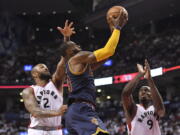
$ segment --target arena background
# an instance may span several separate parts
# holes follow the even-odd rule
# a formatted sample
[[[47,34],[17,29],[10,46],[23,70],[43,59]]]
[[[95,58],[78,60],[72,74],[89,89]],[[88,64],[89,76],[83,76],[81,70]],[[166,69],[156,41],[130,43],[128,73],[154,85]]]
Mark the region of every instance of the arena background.
[[[115,56],[111,57],[109,61],[99,69],[95,73],[97,89],[97,102],[99,115],[103,119],[112,135],[127,135],[125,120],[120,97],[122,89],[127,82],[133,78],[133,73],[137,73],[136,63],[143,63],[144,59],[147,58],[151,66],[155,82],[161,93],[166,107],[166,116],[160,120],[160,124],[162,135],[180,135],[180,0],[52,0],[28,0],[30,1],[18,0],[14,1],[8,0],[1,0],[0,3],[0,135],[26,135],[27,127],[29,123],[29,115],[25,109],[21,95],[22,90],[33,83],[30,74],[31,67],[38,63],[45,63],[49,68],[52,74],[55,69],[57,63],[60,58],[56,41],[62,41],[63,38],[56,29],[57,26],[63,26],[66,19],[74,22],[76,33],[71,39],[81,45],[84,50],[94,50],[103,46],[110,35],[110,31],[105,19],[105,15],[108,9],[114,5],[122,5],[128,10],[129,16],[129,22],[123,29],[120,43]],[[134,92],[137,101],[137,90],[140,85],[147,83],[143,79]],[[67,97],[67,88],[65,84],[65,104]],[[68,134],[65,128],[63,134]]]

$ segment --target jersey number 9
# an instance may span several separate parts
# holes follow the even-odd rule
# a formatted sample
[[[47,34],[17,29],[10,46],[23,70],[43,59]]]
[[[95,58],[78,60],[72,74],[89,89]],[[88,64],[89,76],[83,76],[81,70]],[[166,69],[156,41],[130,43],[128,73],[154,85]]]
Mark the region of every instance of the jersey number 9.
[[[149,127],[149,129],[152,129],[153,125],[153,121],[152,120],[149,120],[148,119],[147,124]]]

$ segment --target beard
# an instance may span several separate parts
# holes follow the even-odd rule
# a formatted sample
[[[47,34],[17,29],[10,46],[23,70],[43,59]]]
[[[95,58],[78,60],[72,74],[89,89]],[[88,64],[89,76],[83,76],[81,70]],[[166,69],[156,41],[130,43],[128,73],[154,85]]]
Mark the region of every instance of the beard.
[[[47,73],[41,73],[39,77],[41,80],[49,81],[52,77],[50,73],[49,72]]]

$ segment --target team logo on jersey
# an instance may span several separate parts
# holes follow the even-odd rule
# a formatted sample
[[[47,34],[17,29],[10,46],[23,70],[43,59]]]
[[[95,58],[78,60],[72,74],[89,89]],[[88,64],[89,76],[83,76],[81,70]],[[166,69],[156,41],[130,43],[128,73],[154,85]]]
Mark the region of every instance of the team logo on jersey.
[[[91,120],[92,123],[96,125],[100,125],[99,124],[97,119],[93,117]]]
[[[43,90],[38,93],[40,93],[37,97],[37,103],[40,104],[41,104],[41,100],[48,100],[46,98],[42,99],[43,95],[50,95],[55,99],[57,99],[58,96],[57,95],[54,91],[48,90]],[[48,107],[47,105],[46,107]]]
[[[150,116],[155,116],[155,115],[154,111],[146,111],[148,112],[144,112],[143,115],[142,113],[138,119],[139,122],[143,122],[144,118],[146,118]]]
[[[40,96],[36,96],[40,99],[41,99],[43,95],[49,95],[53,96],[54,99],[57,99],[58,96],[56,95],[54,91],[47,90],[43,90],[41,91],[40,92]]]

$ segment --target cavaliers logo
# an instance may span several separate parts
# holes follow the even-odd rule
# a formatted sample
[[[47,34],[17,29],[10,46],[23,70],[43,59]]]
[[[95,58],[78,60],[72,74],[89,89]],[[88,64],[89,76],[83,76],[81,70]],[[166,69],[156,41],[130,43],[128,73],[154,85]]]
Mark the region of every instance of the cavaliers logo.
[[[93,117],[91,120],[92,123],[96,125],[100,125],[99,124],[97,119]]]

